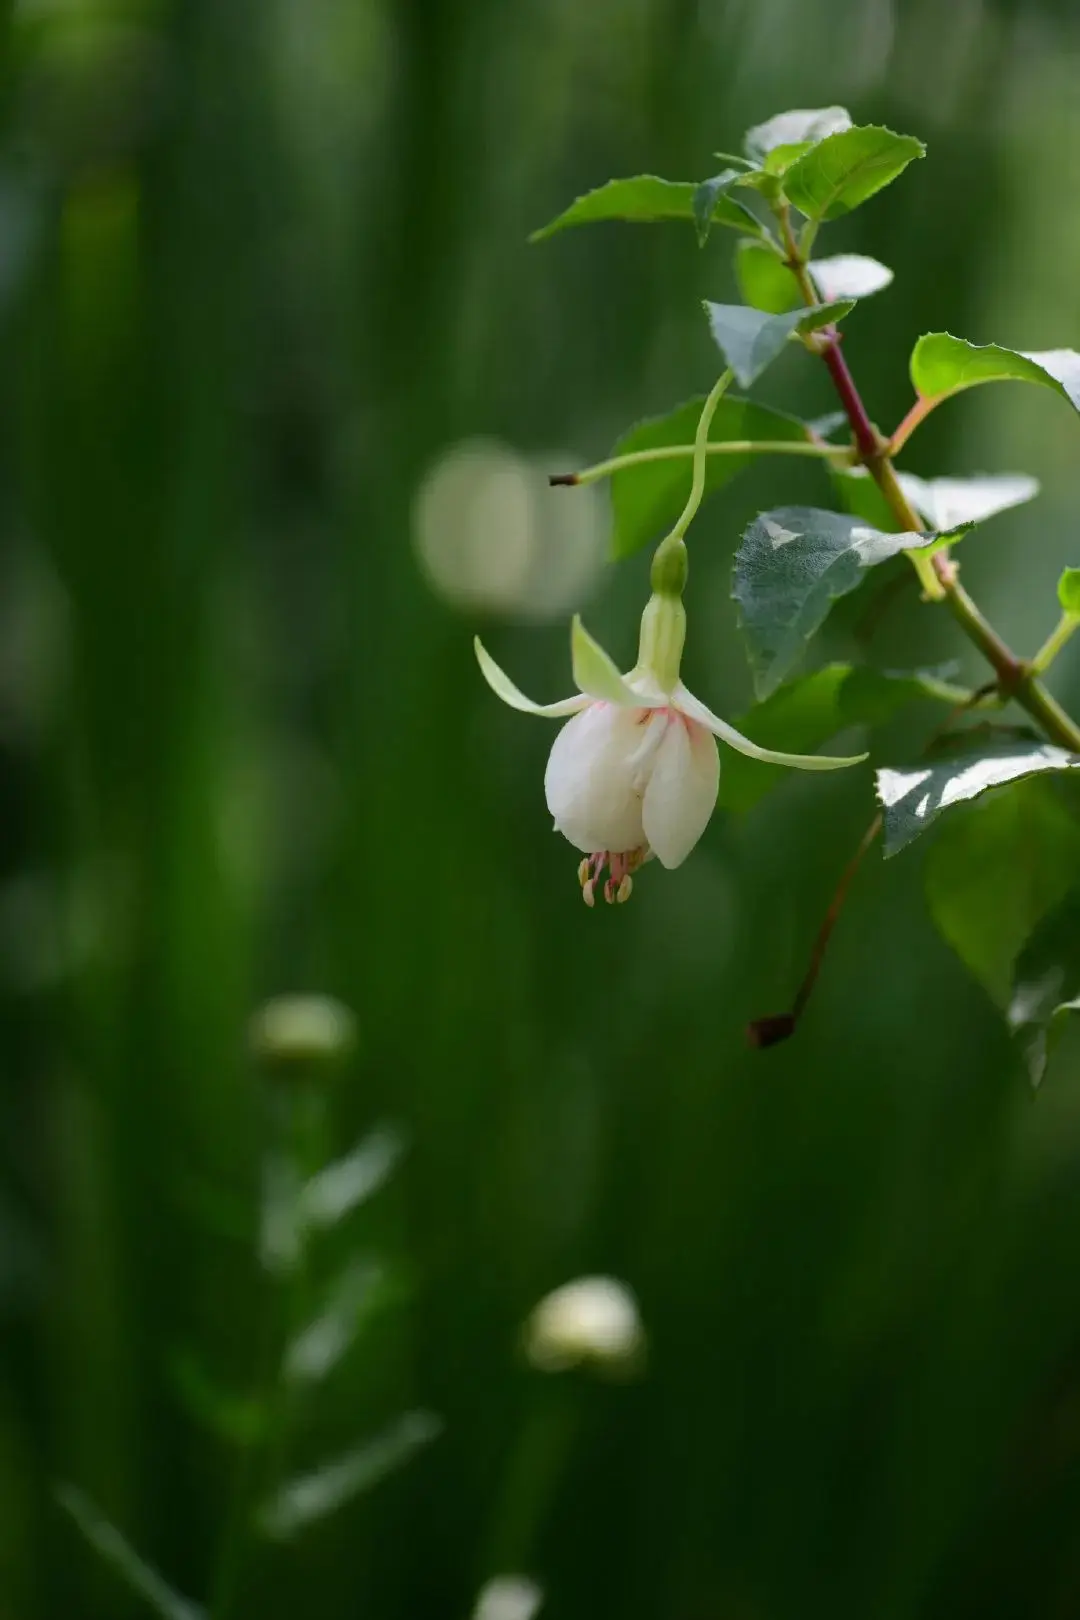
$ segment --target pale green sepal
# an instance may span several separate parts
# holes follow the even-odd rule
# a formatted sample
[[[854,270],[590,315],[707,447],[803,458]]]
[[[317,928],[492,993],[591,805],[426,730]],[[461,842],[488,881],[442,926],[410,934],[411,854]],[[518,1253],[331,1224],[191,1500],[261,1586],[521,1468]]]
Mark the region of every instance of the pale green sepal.
[[[556,718],[572,715],[587,706],[589,698],[579,694],[547,705],[540,705],[527,698],[514,684],[489,655],[478,637],[474,637],[474,645],[480,669],[489,685],[498,697],[509,706],[524,713]]]
[[[636,692],[627,682],[604,650],[587,632],[579,615],[575,615],[572,623],[571,638],[572,663],[575,682],[588,699],[631,707],[652,707],[662,705],[664,700],[647,697]]]
[[[674,705],[689,718],[703,725],[716,736],[740,753],[763,762],[812,771],[826,771],[856,765],[868,758],[868,753],[847,757],[793,754],[776,751],[760,746],[744,736],[732,726],[715,715],[680,683],[673,696]]]

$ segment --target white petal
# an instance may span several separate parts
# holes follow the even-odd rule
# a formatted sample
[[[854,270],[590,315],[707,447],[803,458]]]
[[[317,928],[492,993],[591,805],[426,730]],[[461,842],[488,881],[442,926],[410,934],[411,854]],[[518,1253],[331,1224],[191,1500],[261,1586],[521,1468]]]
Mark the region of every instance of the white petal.
[[[576,847],[589,854],[603,850],[625,853],[641,847],[645,841],[642,824],[642,782],[635,761],[646,725],[666,723],[664,718],[648,719],[641,708],[633,710],[607,704],[592,704],[561,729],[552,748],[545,775],[546,800],[558,830]]]
[[[667,700],[663,697],[646,696],[637,692],[628,684],[606,652],[588,633],[579,616],[575,615],[572,623],[571,636],[572,665],[575,681],[581,691],[596,700],[636,708],[662,706]]]
[[[744,736],[732,726],[715,715],[680,683],[673,694],[672,703],[684,714],[696,721],[739,752],[764,762],[814,771],[827,771],[858,764],[868,757],[867,753],[846,757],[793,754],[775,751],[760,746]]]
[[[476,636],[474,646],[480,668],[489,685],[500,699],[514,709],[532,714],[557,718],[577,713],[587,705],[589,699],[579,694],[547,705],[538,705],[524,695],[494,661]]]
[[[716,743],[707,729],[675,717],[670,722],[657,753],[644,798],[643,827],[648,842],[663,865],[669,869],[681,865],[699,840],[715,807],[719,778],[719,761]]]

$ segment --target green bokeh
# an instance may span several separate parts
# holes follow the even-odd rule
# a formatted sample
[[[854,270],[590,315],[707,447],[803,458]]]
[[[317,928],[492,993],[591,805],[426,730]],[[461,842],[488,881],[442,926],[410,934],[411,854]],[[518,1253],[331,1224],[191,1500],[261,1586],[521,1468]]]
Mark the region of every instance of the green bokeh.
[[[921,847],[864,865],[798,1039],[761,1054],[746,1048],[746,1022],[787,1006],[837,879],[873,812],[867,772],[783,781],[745,817],[719,815],[684,868],[642,872],[630,906],[586,912],[540,793],[552,725],[504,710],[479,679],[470,645],[476,630],[527,691],[547,700],[569,690],[566,617],[576,607],[614,656],[630,661],[647,552],[541,621],[448,603],[416,560],[413,503],[430,466],[462,441],[493,438],[529,456],[599,459],[629,425],[709,388],[717,367],[699,301],[736,299],[730,232],[611,224],[526,246],[528,233],[610,174],[708,175],[742,130],[785,107],[830,105],[926,139],[929,157],[815,245],[880,257],[897,281],[845,322],[845,349],[875,418],[889,428],[910,405],[907,353],[928,329],[1029,350],[1077,345],[1078,19],[1052,1],[644,0],[472,0],[27,0],[3,7],[0,55],[0,525],[0,764],[7,789],[0,910],[4,1083],[0,1096],[0,1606],[1,1620],[107,1620],[146,1612],[81,1540],[53,1489],[81,1487],[182,1593],[210,1596],[244,1449],[208,1429],[189,1369],[241,1394],[256,1374],[260,1318],[275,1292],[254,1257],[268,1084],[245,1054],[250,1015],[270,995],[312,990],[341,998],[361,1031],[318,1126],[337,1155],[382,1119],[407,1134],[404,1163],[324,1262],[380,1257],[392,1295],[290,1436],[290,1464],[308,1468],[422,1408],[444,1428],[410,1463],[287,1547],[248,1550],[234,1616],[463,1617],[508,1558],[544,1585],[550,1616],[1068,1620],[1080,1601],[1080,1068],[1066,1046],[1035,1104],[992,1004],[934,933],[920,889]],[[916,474],[1030,471],[1044,493],[964,543],[965,579],[1011,642],[1034,651],[1055,624],[1055,581],[1075,557],[1078,424],[1048,389],[978,389],[934,415],[903,458]],[[746,709],[751,685],[728,588],[736,537],[761,507],[827,499],[819,469],[777,459],[751,467],[707,505],[692,532],[687,681],[722,715]],[[650,1346],[642,1376],[626,1384],[531,1373],[520,1356],[520,1324],[547,1289],[597,1271],[622,1277],[638,1296]],[[877,631],[873,653],[885,669],[976,659],[912,590]],[[808,417],[833,409],[824,371],[793,352],[758,385],[762,402]],[[925,736],[924,719],[892,721],[877,743],[901,758]],[[1075,642],[1052,673],[1062,701],[1080,703]],[[851,656],[851,619],[837,616],[821,656]]]

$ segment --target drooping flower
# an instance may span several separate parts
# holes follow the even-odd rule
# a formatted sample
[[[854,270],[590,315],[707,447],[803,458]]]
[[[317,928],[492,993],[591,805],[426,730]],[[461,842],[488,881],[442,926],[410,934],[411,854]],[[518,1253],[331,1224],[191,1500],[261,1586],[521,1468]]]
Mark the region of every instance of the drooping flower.
[[[629,899],[633,872],[653,854],[669,870],[680,865],[699,841],[717,801],[720,764],[716,738],[754,759],[819,772],[858,764],[866,755],[842,758],[777,752],[756,744],[713,713],[684,686],[679,677],[685,630],[685,610],[679,596],[655,590],[642,616],[638,664],[624,677],[575,615],[571,632],[572,667],[578,693],[562,701],[538,706],[520,692],[476,638],[475,649],[482,673],[499,698],[516,710],[554,718],[570,717],[554,741],[545,775],[545,794],[557,830],[585,855],[578,868],[584,897],[590,907],[605,867],[604,897],[609,903]]]

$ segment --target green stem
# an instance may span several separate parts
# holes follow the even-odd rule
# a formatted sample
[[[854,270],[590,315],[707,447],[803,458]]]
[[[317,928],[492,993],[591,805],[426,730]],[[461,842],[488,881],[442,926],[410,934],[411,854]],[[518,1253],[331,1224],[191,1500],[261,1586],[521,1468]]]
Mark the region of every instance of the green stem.
[[[682,513],[670,533],[660,545],[672,544],[683,539],[700,505],[704,495],[708,434],[714,414],[721,398],[733,379],[733,372],[728,368],[720,376],[704,403],[695,434],[691,490]]]
[[[1017,657],[989,622],[959,580],[958,568],[944,549],[929,556],[908,552],[930,599],[943,601],[967,638],[977,647],[993,668],[1001,698],[1014,700],[1031,715],[1050,739],[1073,752],[1080,752],[1080,727],[1037,680],[1034,666]],[[815,335],[817,347],[827,365],[850,422],[863,461],[896,518],[901,531],[919,531],[919,519],[903,493],[890,460],[894,445],[883,441],[870,422],[858,390],[840,350],[840,339],[834,327]],[[816,302],[804,261],[795,242],[786,203],[777,214],[788,255],[788,263],[808,304]],[[908,412],[909,433],[931,406],[918,413]]]
[[[671,459],[691,458],[696,448],[690,444],[654,447],[611,458],[572,474],[553,475],[549,481],[554,484],[578,486],[591,484],[631,467]],[[803,456],[850,461],[851,454],[849,446],[800,441],[770,441],[735,440],[705,444],[705,455],[742,454],[770,454]]]
[[[1071,637],[1080,626],[1080,617],[1067,611],[1062,614],[1060,621],[1043,646],[1031,661],[1032,672],[1038,674],[1045,672]]]

